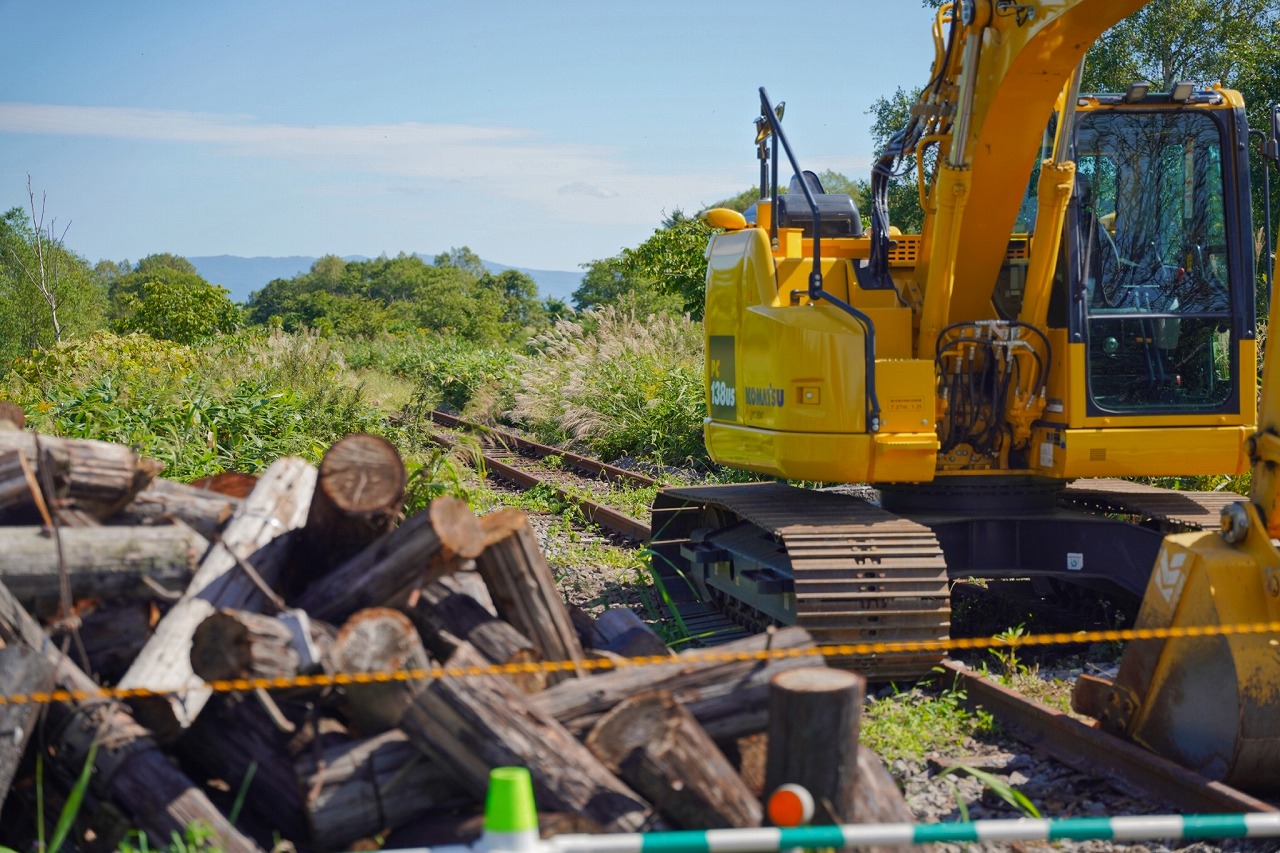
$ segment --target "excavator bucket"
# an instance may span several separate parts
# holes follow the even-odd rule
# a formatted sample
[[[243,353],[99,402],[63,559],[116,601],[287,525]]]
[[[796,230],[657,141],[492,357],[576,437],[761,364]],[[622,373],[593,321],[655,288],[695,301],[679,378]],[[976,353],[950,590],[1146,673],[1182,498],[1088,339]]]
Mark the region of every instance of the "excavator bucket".
[[[1103,726],[1209,778],[1251,791],[1280,789],[1280,633],[1256,629],[1280,619],[1280,556],[1253,506],[1242,502],[1230,508],[1223,530],[1167,536],[1151,576],[1135,629],[1170,629],[1166,638],[1130,640],[1114,682],[1086,676],[1078,682],[1072,703],[1076,710],[1097,718]]]

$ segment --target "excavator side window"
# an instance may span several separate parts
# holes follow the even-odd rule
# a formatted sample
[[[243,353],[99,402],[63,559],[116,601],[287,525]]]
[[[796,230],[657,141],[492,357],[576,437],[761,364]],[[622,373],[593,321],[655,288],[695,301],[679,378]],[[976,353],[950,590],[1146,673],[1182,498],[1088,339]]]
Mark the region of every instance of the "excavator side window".
[[[1231,292],[1229,288],[1221,130],[1211,116],[1191,111],[1098,111],[1081,117],[1076,137],[1078,174],[1083,182],[1076,208],[1076,247],[1083,287],[1077,291],[1084,304],[1085,337],[1088,343],[1088,386],[1091,403],[1100,412],[1131,413],[1216,411],[1232,399]]]

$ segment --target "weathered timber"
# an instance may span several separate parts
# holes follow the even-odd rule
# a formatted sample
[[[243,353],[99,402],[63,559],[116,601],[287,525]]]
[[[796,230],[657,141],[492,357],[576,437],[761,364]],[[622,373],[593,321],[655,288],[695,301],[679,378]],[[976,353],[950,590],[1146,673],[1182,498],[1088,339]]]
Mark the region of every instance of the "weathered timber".
[[[485,533],[484,550],[476,559],[476,568],[491,591],[498,613],[532,641],[546,661],[569,661],[574,665],[572,669],[549,674],[549,683],[554,684],[586,674],[580,666],[584,659],[581,643],[525,511],[509,507],[483,517],[480,521]]]
[[[201,621],[193,633],[190,658],[194,674],[205,681],[251,677],[275,678],[295,676],[299,672],[300,657],[294,646],[294,634],[290,627],[275,617],[247,611],[221,608]]]
[[[412,744],[405,733],[397,729],[372,737],[331,746],[321,751],[303,751],[296,764],[296,773],[303,797],[311,838],[327,849],[347,849],[352,842],[402,826],[421,815],[464,807],[473,800],[460,791],[452,775],[430,759]]]
[[[437,659],[447,660],[461,643],[470,643],[492,664],[520,664],[538,662],[542,658],[532,642],[507,622],[500,619],[469,594],[455,591],[462,585],[452,581],[468,576],[480,578],[475,572],[457,572],[425,586],[420,590],[416,603],[409,612],[419,630],[425,645]],[[537,693],[547,686],[547,673],[539,669],[510,676],[513,684],[524,693]]]
[[[637,695],[618,704],[592,727],[584,741],[593,754],[656,807],[663,816],[682,829],[738,828],[760,826],[762,815],[761,804],[693,716],[666,691],[657,690]]]
[[[4,802],[33,729],[40,707],[37,703],[0,705],[0,807]],[[6,696],[25,695],[48,689],[54,680],[53,664],[32,648],[20,645],[0,646],[0,689]]]
[[[249,781],[243,806],[262,823],[290,839],[306,838],[307,826],[302,797],[296,783],[293,758],[287,749],[292,732],[281,729],[275,717],[253,693],[240,694],[221,694],[212,698],[186,734],[173,747],[187,767],[200,771],[201,778],[221,779],[236,793]]]
[[[451,675],[433,680],[402,716],[400,726],[415,744],[454,775],[477,800],[483,798],[493,766],[526,766],[532,775],[535,798],[542,808],[583,814],[612,833],[665,828],[650,806],[599,762],[584,745],[554,719],[530,706],[528,699],[498,675]],[[487,662],[472,648],[460,646],[448,663],[449,669],[485,666]]]
[[[195,480],[190,484],[196,488],[235,498],[246,498],[257,484],[258,476],[234,471],[225,471],[220,473]]]
[[[630,609],[625,607],[613,607],[604,611],[595,621],[596,628],[602,639],[598,649],[615,653],[624,657],[661,656],[674,654],[660,637]]]
[[[74,626],[87,653],[89,664],[88,671],[98,679],[108,683],[116,683],[126,671],[148,640],[155,622],[159,620],[159,612],[154,602],[148,601],[106,599],[89,602],[80,602],[77,606],[77,620]],[[51,633],[56,641],[59,635]]]
[[[811,793],[815,802],[814,824],[837,824],[853,822],[859,777],[856,773],[861,707],[865,692],[865,677],[849,671],[823,667],[806,667],[778,674],[771,679],[768,702],[769,716],[765,787],[766,797],[784,783],[800,784]]]
[[[265,547],[280,535],[302,526],[315,482],[315,468],[302,459],[290,457],[273,462],[204,558],[182,597],[160,621],[150,639],[121,681],[119,687],[141,687],[173,694],[135,700],[135,710],[158,737],[169,740],[188,728],[209,697],[209,691],[191,669],[191,639],[198,625],[220,607],[259,611],[272,604],[272,590],[259,588],[259,580],[269,586],[278,581],[288,556],[288,549]]]
[[[208,548],[208,541],[183,523],[149,527],[89,527],[61,529],[56,538],[42,527],[26,526],[0,527],[0,578],[19,600],[59,597],[61,572],[65,570],[73,597],[151,599],[158,589],[179,592],[189,583],[198,561]]]
[[[0,582],[0,639],[7,645],[20,645],[37,650],[56,671],[54,687],[77,692],[91,698],[47,704],[48,720],[56,745],[52,758],[56,770],[67,775],[79,774],[95,741],[109,746],[98,751],[92,786],[97,796],[112,800],[154,844],[168,845],[174,832],[180,836],[195,819],[208,823],[214,842],[230,853],[260,849],[236,830],[196,786],[168,758],[123,707],[103,700],[96,684],[53,646],[41,628]]]
[[[298,588],[323,575],[391,530],[400,515],[406,487],[406,471],[396,447],[384,438],[357,432],[334,443],[325,454],[319,467],[317,484],[302,537],[303,564],[306,577],[297,577],[294,584]]]
[[[0,453],[0,515],[15,509],[34,506],[40,493],[39,487],[31,467],[22,453],[17,448]]]
[[[56,497],[101,519],[108,518],[127,503],[152,480],[163,466],[157,461],[140,457],[128,446],[93,440],[59,438],[26,431],[0,431],[0,453],[18,450],[37,474],[38,482],[47,474],[53,484]]]
[[[25,428],[25,412],[22,407],[14,403],[7,401],[0,401],[0,422],[4,422],[14,429],[19,430]]]
[[[648,690],[664,689],[691,711],[715,742],[723,742],[764,730],[767,724],[768,680],[778,672],[811,665],[822,657],[808,655],[816,646],[809,634],[800,627],[787,627],[771,633],[755,635],[707,650],[690,650],[672,658],[671,663],[626,667],[587,678],[564,682],[527,699],[533,707],[557,719],[574,732],[583,732],[601,716],[624,699]],[[779,656],[757,657],[770,651],[777,652]]]
[[[230,519],[241,502],[240,498],[160,478],[154,479],[117,513],[108,520],[113,525],[154,524],[172,518],[179,519],[206,538],[211,539]]]
[[[341,624],[355,611],[368,607],[404,605],[414,588],[466,566],[484,548],[484,537],[479,521],[464,501],[449,496],[434,499],[427,508],[408,519],[392,532],[366,547],[320,580],[307,586],[292,604],[316,618],[334,624]]]
[[[411,620],[400,611],[379,607],[358,611],[340,629],[330,651],[330,660],[335,671],[343,674],[404,672],[429,668],[430,662],[420,637]],[[395,678],[391,680],[348,684],[342,688],[344,699],[342,706],[360,736],[371,736],[396,726],[401,716],[425,683],[422,679]]]

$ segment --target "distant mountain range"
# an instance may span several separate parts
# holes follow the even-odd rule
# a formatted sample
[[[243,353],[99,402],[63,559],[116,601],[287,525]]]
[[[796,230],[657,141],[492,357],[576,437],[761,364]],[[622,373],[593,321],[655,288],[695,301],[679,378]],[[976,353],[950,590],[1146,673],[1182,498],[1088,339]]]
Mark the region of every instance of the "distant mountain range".
[[[316,258],[304,256],[270,257],[247,257],[221,255],[187,258],[196,268],[201,277],[230,291],[231,300],[245,304],[252,292],[259,290],[272,280],[279,278],[289,279],[309,271]],[[515,269],[526,274],[536,282],[540,298],[556,297],[569,303],[571,294],[581,285],[583,273],[579,272],[541,270],[507,266],[482,259],[482,263],[492,273],[496,274],[509,269]],[[363,261],[369,259],[363,256],[345,256],[346,261]],[[430,264],[435,256],[418,253],[420,257]]]

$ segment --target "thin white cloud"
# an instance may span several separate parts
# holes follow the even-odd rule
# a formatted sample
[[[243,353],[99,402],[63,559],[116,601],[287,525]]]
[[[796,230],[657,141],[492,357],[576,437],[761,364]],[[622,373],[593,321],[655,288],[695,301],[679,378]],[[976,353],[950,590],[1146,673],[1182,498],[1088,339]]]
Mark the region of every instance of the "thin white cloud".
[[[212,146],[231,156],[252,159],[283,159],[294,168],[321,175],[377,175],[381,187],[394,186],[397,193],[411,194],[444,184],[491,198],[504,198],[540,215],[568,222],[591,222],[605,216],[619,223],[652,223],[657,211],[683,202],[690,210],[734,185],[725,175],[645,174],[628,161],[620,148],[559,143],[529,129],[450,124],[297,125],[261,122],[252,116],[151,109],[0,102],[0,133],[130,140],[145,143]]]

